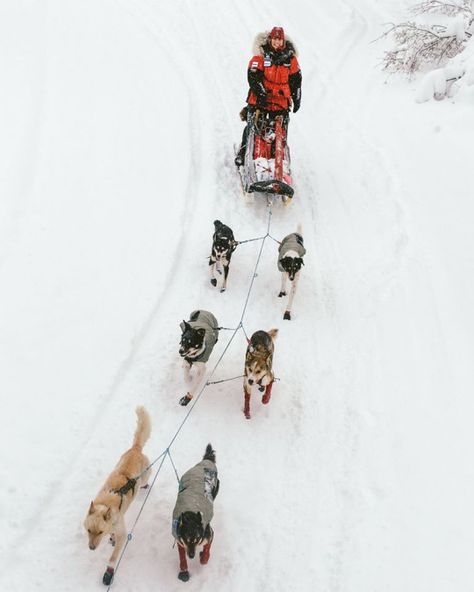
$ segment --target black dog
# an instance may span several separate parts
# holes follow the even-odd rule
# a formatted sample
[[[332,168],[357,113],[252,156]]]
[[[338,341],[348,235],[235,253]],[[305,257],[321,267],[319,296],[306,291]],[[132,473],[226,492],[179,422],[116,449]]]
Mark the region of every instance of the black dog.
[[[203,549],[200,553],[200,562],[203,566],[208,563],[210,556],[210,550],[214,533],[210,523],[213,516],[213,503],[218,493],[220,484],[217,474],[217,468],[215,462],[215,452],[210,444],[208,444],[202,461],[189,470],[181,477],[176,505],[173,511],[172,533],[178,544],[180,567],[178,578],[183,581],[188,581],[190,576],[188,571],[187,558],[193,559],[196,552],[196,547],[203,545]]]
[[[183,366],[185,382],[188,384],[188,393],[180,399],[179,403],[184,406],[190,402],[198,388],[205,371],[207,362],[218,339],[218,322],[214,315],[208,311],[200,310],[196,310],[191,313],[188,322],[184,321],[180,324],[182,332],[179,351],[180,356],[185,359],[183,361]],[[194,365],[193,378],[191,375],[191,370]]]
[[[232,253],[235,250],[238,243],[235,241],[232,229],[216,219],[214,222],[215,231],[213,235],[213,241],[211,253],[209,261],[211,279],[209,280],[213,286],[217,286],[217,280],[215,276],[216,269],[221,275],[223,266],[224,279],[220,289],[221,293],[226,290],[227,280]]]

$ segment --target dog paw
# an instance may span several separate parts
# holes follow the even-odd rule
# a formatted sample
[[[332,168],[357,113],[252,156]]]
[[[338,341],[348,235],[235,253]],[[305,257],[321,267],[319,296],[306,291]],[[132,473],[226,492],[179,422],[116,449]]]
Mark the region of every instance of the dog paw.
[[[109,586],[112,582],[114,575],[114,568],[110,567],[107,567],[106,571],[103,576],[103,581],[102,579],[103,584]]]
[[[264,395],[262,398],[262,404],[268,404],[270,400],[270,395]]]
[[[288,294],[284,291],[280,291],[280,294],[279,292],[278,297],[282,297],[287,295]]]
[[[114,547],[116,543],[115,538],[116,537],[112,534],[109,539],[109,543]]]
[[[216,278],[212,278],[210,281],[211,285],[215,287],[217,286],[217,280]]]
[[[226,291],[226,289],[227,288],[223,287],[220,289],[220,293],[222,293]]]
[[[246,419],[251,419],[251,416],[249,411],[245,411],[244,409],[244,415]]]
[[[291,320],[291,315],[290,311],[285,311],[283,318],[285,320]]]
[[[179,572],[178,577],[178,579],[184,582],[187,582],[190,578],[190,576],[189,571],[186,570],[184,571]]]
[[[184,396],[179,400],[179,404],[182,406],[186,406],[192,399],[192,397],[188,394]]]

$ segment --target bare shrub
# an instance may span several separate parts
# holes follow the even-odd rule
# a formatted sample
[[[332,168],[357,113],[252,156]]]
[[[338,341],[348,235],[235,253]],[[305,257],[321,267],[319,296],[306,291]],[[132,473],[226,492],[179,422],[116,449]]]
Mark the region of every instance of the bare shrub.
[[[393,37],[394,47],[386,51],[382,61],[384,70],[411,75],[422,69],[437,68],[451,58],[459,54],[464,48],[466,38],[471,36],[468,30],[473,20],[472,1],[468,0],[445,2],[441,0],[426,0],[412,7],[411,12],[416,15],[427,14],[438,14],[444,17],[450,17],[452,21],[448,24],[421,24],[410,20],[399,24],[390,23],[389,28],[381,37]]]

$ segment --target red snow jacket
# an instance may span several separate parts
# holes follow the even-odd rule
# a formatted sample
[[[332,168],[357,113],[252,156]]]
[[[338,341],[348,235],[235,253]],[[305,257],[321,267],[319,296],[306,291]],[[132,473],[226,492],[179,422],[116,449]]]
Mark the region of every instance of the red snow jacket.
[[[258,45],[260,53],[253,56],[249,63],[248,70],[248,80],[250,88],[247,99],[249,105],[263,108],[269,111],[288,110],[293,103],[293,113],[299,109],[301,98],[301,84],[302,78],[300,68],[296,56],[296,51],[291,41],[287,40],[284,48],[280,51],[275,51],[265,38],[264,42]]]

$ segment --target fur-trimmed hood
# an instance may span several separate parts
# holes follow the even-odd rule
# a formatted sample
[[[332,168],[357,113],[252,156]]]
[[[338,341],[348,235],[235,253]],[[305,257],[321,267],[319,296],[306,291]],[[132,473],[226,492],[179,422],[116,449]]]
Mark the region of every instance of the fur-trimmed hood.
[[[257,34],[254,41],[253,46],[253,55],[264,55],[269,47],[270,49],[269,39],[270,31],[266,31]],[[282,51],[277,53],[287,53],[290,57],[294,56],[297,57],[298,53],[296,48],[293,42],[289,36],[285,32],[285,46]]]

